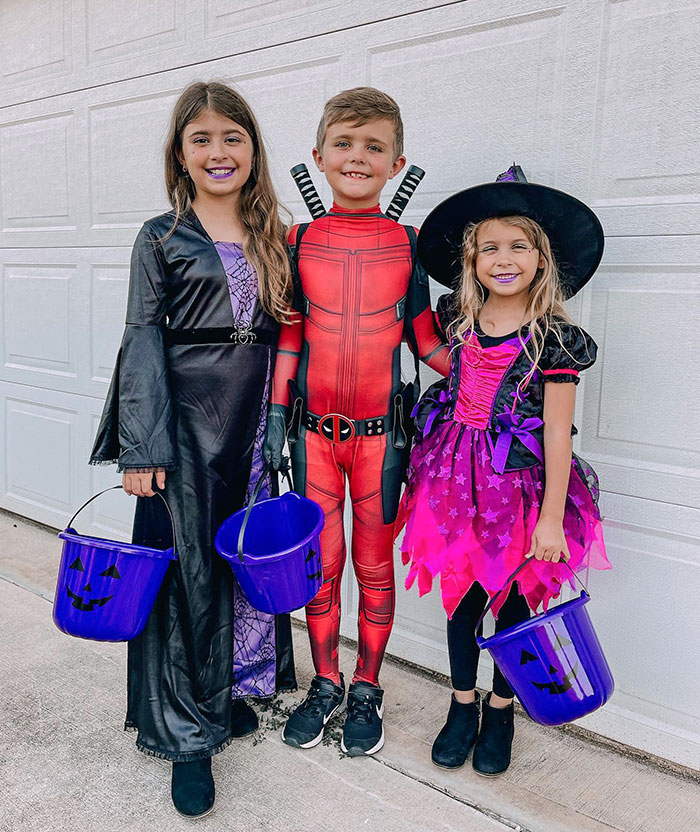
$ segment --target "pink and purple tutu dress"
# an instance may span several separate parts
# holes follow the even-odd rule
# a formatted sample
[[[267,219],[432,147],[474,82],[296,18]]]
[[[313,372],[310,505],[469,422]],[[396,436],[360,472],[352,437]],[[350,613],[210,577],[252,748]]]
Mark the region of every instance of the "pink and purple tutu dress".
[[[528,552],[544,494],[543,420],[544,388],[547,383],[578,382],[579,372],[595,362],[596,346],[592,338],[576,325],[562,323],[563,348],[554,334],[548,334],[538,368],[525,389],[518,388],[532,366],[517,333],[497,338],[486,336],[477,328],[462,345],[453,349],[450,376],[429,388],[417,407],[417,434],[411,453],[406,491],[403,495],[395,528],[397,534],[405,527],[401,548],[404,564],[410,564],[405,587],[417,583],[420,596],[430,591],[435,578],[439,576],[443,606],[450,618],[473,583],[478,582],[491,598],[502,589]],[[571,556],[569,564],[573,570],[612,568],[606,556],[598,504],[598,480],[590,465],[573,454],[563,525]],[[531,568],[523,570],[515,581],[533,612],[558,595],[562,584],[573,577],[566,565],[532,560]],[[452,320],[453,296],[444,296],[438,305],[438,318]],[[503,592],[492,607],[495,615],[509,593]],[[520,332],[525,343],[530,337],[526,327]]]

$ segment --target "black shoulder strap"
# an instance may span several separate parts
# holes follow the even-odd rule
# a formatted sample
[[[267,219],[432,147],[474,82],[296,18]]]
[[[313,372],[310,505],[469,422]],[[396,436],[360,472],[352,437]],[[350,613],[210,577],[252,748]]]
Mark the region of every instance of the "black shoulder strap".
[[[301,288],[301,280],[299,272],[299,248],[303,237],[311,223],[303,223],[298,225],[296,239],[293,247],[292,264],[297,287],[295,290],[296,296],[300,300],[303,305],[303,311],[304,315],[308,315],[308,301]]]
[[[419,349],[413,326],[412,319],[407,314],[404,318],[404,330],[410,343],[412,350],[416,377],[415,382],[418,392],[420,389],[420,377],[419,370],[420,364]],[[409,225],[402,225],[407,235],[411,248],[412,275],[418,263],[417,254],[417,236],[414,227]]]
[[[310,223],[303,223],[298,226],[297,230],[296,239],[294,245],[294,250],[293,255],[294,261],[294,265],[298,270],[299,248],[300,244],[304,235],[309,227]]]

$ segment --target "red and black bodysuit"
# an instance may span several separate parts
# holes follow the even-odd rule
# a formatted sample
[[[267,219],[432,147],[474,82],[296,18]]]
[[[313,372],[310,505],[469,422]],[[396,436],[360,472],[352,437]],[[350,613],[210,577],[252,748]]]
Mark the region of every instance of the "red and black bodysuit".
[[[352,559],[359,586],[358,662],[353,680],[376,684],[392,623],[394,610],[393,525],[397,510],[402,474],[401,425],[394,403],[401,386],[400,342],[406,337],[424,362],[445,376],[448,371],[448,349],[436,332],[430,305],[428,278],[415,257],[415,231],[384,216],[379,209],[347,210],[334,203],[329,213],[307,225],[293,227],[288,238],[298,264],[297,320],[282,329],[274,378],[272,402],[284,405],[296,401],[289,438],[296,490],[319,503],[325,511],[325,526],[321,536],[323,586],[306,608],[315,672],[339,684],[338,649],[340,613],[340,583],[346,556],[343,521],[347,476],[353,511]]]

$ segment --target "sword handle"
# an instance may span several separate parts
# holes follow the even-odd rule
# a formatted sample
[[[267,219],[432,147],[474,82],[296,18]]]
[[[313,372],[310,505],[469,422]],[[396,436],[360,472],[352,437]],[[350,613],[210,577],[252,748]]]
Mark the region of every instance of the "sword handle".
[[[408,169],[385,213],[386,216],[393,220],[398,221],[406,206],[425,174],[423,169],[412,164]]]
[[[317,219],[325,214],[326,210],[312,180],[306,165],[302,163],[291,168],[290,172],[313,219]]]

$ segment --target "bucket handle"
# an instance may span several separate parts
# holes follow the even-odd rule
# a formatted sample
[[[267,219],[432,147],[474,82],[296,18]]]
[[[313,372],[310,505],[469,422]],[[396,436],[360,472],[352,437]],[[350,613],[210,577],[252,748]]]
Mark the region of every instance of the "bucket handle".
[[[257,500],[267,475],[271,470],[270,464],[266,462],[263,466],[262,471],[250,498],[239,533],[237,546],[239,562],[244,563],[243,547],[244,537],[251,512]],[[290,491],[294,490],[288,463],[285,456],[285,465],[278,471],[286,478]],[[279,494],[279,489],[275,487],[278,478],[273,477],[273,496],[275,491]]]
[[[115,485],[99,492],[88,499],[74,514],[67,525],[67,529],[73,529],[73,523],[78,514],[84,510],[89,504],[108,491],[114,490],[123,489],[123,485]],[[166,500],[160,492],[156,490],[155,495],[161,499],[167,511],[171,522],[173,535],[173,548],[176,554],[177,552],[175,522],[172,512]]]
[[[481,626],[485,617],[495,602],[497,598],[521,571],[535,559],[530,557],[520,564],[517,568],[507,579],[503,587],[497,591],[489,601],[478,620],[475,629],[475,634],[478,636]],[[587,588],[565,559],[562,563],[567,566],[571,573],[578,582],[586,595],[589,595]]]

